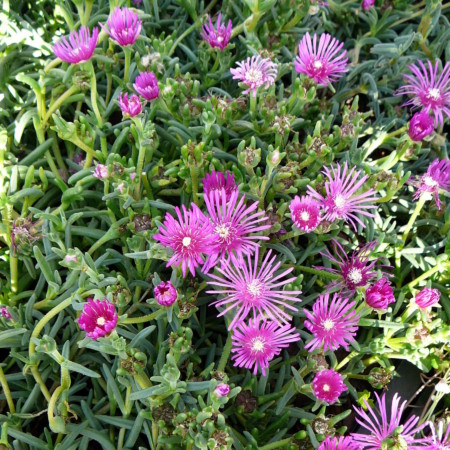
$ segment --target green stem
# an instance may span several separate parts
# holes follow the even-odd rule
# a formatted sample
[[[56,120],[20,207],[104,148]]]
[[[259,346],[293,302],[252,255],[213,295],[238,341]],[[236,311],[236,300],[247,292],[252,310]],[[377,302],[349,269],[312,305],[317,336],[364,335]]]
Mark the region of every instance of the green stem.
[[[142,323],[157,319],[157,318],[165,313],[165,309],[160,309],[150,314],[136,318],[127,318],[125,319],[120,323],[125,324],[135,324]]]
[[[15,414],[15,408],[14,404],[8,384],[2,368],[0,364],[0,384],[2,387],[8,406],[10,413],[11,414]]]
[[[123,48],[123,50],[125,55],[125,59],[124,78],[124,82],[125,84],[128,83],[129,78],[129,74],[131,61],[131,48],[127,46]]]
[[[193,201],[198,207],[198,169],[197,165],[194,163],[190,165],[190,171],[192,186]]]
[[[252,94],[254,93],[251,93],[249,94],[250,98],[250,103],[249,108],[251,113],[256,114],[257,101],[257,97]]]
[[[416,205],[415,209],[408,222],[402,236],[402,243],[400,247],[400,250],[404,247],[410,231],[417,217],[420,213],[424,205],[426,200],[426,196],[422,195]]]
[[[42,126],[45,127],[46,124],[54,112],[70,97],[75,94],[79,91],[79,87],[75,86],[71,86],[68,90],[54,101],[45,115],[45,116],[42,122]]]
[[[443,264],[443,268],[439,263],[434,266],[420,276],[416,278],[412,281],[405,287],[410,288],[412,288],[413,287],[422,281],[428,278],[436,272],[437,272],[441,269],[446,269],[450,268],[450,262],[445,262],[447,263]]]
[[[227,341],[226,342],[223,348],[221,357],[218,364],[217,369],[217,371],[222,372],[224,372],[227,363],[229,358],[232,346],[232,337],[231,333],[228,333]]]
[[[11,252],[10,255],[10,284],[11,292],[14,294],[18,292],[18,260]]]
[[[56,405],[57,400],[61,394],[64,390],[63,386],[60,386],[55,389],[48,403],[48,411],[47,411],[50,428],[53,430],[51,431],[57,432],[61,431],[57,425],[55,423],[54,417],[54,412]]]
[[[285,439],[268,444],[258,448],[260,449],[258,450],[269,450],[285,447],[291,443],[291,438],[287,438]]]
[[[93,65],[92,61],[91,60],[86,63],[87,67],[91,73],[91,99],[92,107],[98,123],[98,126],[101,128],[103,125],[103,120],[100,111],[98,107],[97,98],[97,85],[96,76]]]

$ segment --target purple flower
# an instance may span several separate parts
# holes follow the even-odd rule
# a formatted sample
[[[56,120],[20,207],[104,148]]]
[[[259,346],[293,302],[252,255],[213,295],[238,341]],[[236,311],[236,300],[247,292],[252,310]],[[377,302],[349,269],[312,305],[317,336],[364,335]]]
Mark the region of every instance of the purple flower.
[[[188,268],[193,276],[195,276],[195,270],[203,261],[203,254],[211,254],[217,244],[217,237],[214,233],[214,229],[208,219],[194,203],[191,210],[187,210],[183,204],[182,209],[182,214],[178,207],[174,208],[178,219],[175,219],[171,214],[166,213],[164,223],[158,234],[154,235],[153,238],[161,242],[161,244],[172,249],[174,253],[167,263],[167,267],[172,266],[178,266],[181,262],[182,273],[185,278]]]
[[[235,262],[242,262],[244,255],[251,255],[259,246],[260,241],[270,239],[267,237],[253,234],[271,228],[271,224],[265,224],[267,218],[264,211],[256,212],[259,202],[257,201],[248,207],[245,204],[245,196],[238,201],[239,192],[237,190],[233,191],[228,202],[224,188],[221,191],[215,190],[204,196],[205,203],[218,241],[218,245],[213,253],[209,255],[202,270],[206,274],[219,260],[223,260],[227,255],[232,257]]]
[[[142,0],[133,0],[132,3],[137,6],[140,6],[142,2]]]
[[[62,37],[54,46],[53,49],[55,56],[64,61],[72,64],[76,64],[87,61],[91,58],[97,44],[98,36],[99,31],[97,27],[93,28],[92,35],[88,27],[84,26],[81,26],[78,32],[74,30],[69,34],[69,41],[67,41],[66,37]]]
[[[153,100],[159,97],[159,88],[157,79],[153,72],[143,72],[138,75],[135,80],[134,87],[137,92],[145,99],[149,101]]]
[[[231,20],[228,21],[228,25],[226,27],[224,21],[223,24],[221,20],[222,16],[221,13],[219,13],[215,28],[212,22],[211,17],[209,17],[209,24],[205,24],[202,29],[201,35],[204,40],[209,43],[212,48],[219,48],[220,50],[224,50],[230,41],[232,29],[232,24]]]
[[[118,102],[122,112],[124,116],[134,117],[142,112],[142,105],[140,99],[138,95],[134,94],[128,99],[128,93],[121,93],[118,97]]]
[[[369,10],[374,6],[375,2],[375,0],[363,0],[361,6],[363,10]]]
[[[224,298],[217,300],[212,303],[218,307],[225,306],[224,310],[218,316],[222,316],[232,309],[235,315],[228,328],[232,329],[238,322],[243,320],[251,313],[255,319],[260,315],[267,316],[273,321],[282,324],[290,321],[291,317],[285,310],[297,311],[298,310],[287,302],[301,302],[297,297],[302,291],[294,291],[282,290],[282,287],[294,281],[297,277],[293,277],[283,280],[281,279],[293,271],[293,267],[279,273],[275,273],[280,268],[281,262],[274,263],[276,256],[269,250],[258,269],[258,260],[259,252],[257,248],[253,257],[247,256],[247,262],[243,260],[241,264],[237,264],[232,261],[222,261],[222,265],[216,269],[222,275],[208,274],[211,279],[207,284],[220,287],[215,291],[206,291],[210,294],[224,294]]]
[[[416,142],[420,141],[433,132],[434,128],[434,121],[427,112],[421,110],[421,112],[414,114],[410,122],[408,133],[411,139]]]
[[[256,374],[259,367],[263,375],[266,375],[266,369],[269,365],[269,361],[280,354],[282,348],[288,347],[290,343],[300,341],[300,334],[294,333],[295,328],[288,325],[284,325],[280,327],[278,323],[268,320],[264,320],[260,317],[249,321],[248,325],[243,322],[237,324],[232,337],[233,346],[231,350],[233,354],[232,358],[235,366],[250,369],[253,367],[253,374]]]
[[[296,227],[301,230],[307,232],[312,232],[320,223],[321,219],[321,204],[309,196],[303,196],[301,197],[295,196],[294,200],[290,204],[291,218]]]
[[[354,194],[361,188],[368,177],[365,175],[358,181],[360,171],[355,172],[355,166],[347,173],[348,167],[346,161],[342,171],[338,162],[337,169],[331,168],[331,171],[325,166],[323,172],[327,178],[325,185],[326,196],[324,197],[308,185],[307,190],[310,195],[321,203],[326,213],[324,219],[332,222],[338,219],[348,220],[353,226],[356,231],[357,227],[355,221],[364,228],[365,225],[356,214],[358,214],[369,217],[374,217],[374,214],[368,212],[369,209],[378,209],[372,203],[376,201],[375,192],[373,189],[366,189],[359,195]]]
[[[163,280],[159,285],[154,288],[154,292],[157,302],[162,306],[168,307],[175,303],[177,299],[177,290],[170,281],[164,282]]]
[[[331,350],[336,350],[341,346],[348,350],[348,345],[353,341],[358,329],[359,316],[354,309],[355,302],[350,303],[347,299],[343,299],[335,292],[330,305],[329,298],[329,294],[325,293],[324,295],[320,295],[313,306],[313,313],[304,310],[306,317],[304,324],[307,329],[313,334],[313,338],[305,347],[310,352],[323,346],[324,351]]]
[[[114,305],[106,299],[102,300],[93,300],[92,298],[88,298],[88,302],[84,306],[81,315],[77,321],[82,330],[86,331],[86,336],[95,340],[110,333],[116,326],[118,318],[117,314],[116,314]]]
[[[256,97],[257,89],[263,85],[266,89],[274,84],[277,76],[278,68],[277,64],[272,62],[269,58],[263,58],[259,55],[254,56],[250,57],[243,61],[237,63],[237,68],[230,69],[231,74],[233,75],[233,79],[239,80],[248,86],[249,88],[243,91],[243,95],[252,92],[253,97]]]
[[[105,165],[101,164],[97,164],[93,173],[93,176],[96,178],[100,179],[104,179],[108,178],[108,167]]]
[[[318,448],[318,450],[360,450],[360,446],[354,442],[351,437],[346,437],[340,436],[339,438],[335,437],[328,437],[322,442]]]
[[[362,408],[354,408],[357,414],[356,421],[371,434],[366,434],[352,433],[352,438],[360,445],[362,450],[366,449],[373,450],[388,448],[415,448],[414,445],[419,444],[419,440],[414,437],[419,429],[416,425],[420,418],[413,414],[405,423],[401,423],[401,418],[406,402],[399,404],[401,399],[397,393],[393,397],[389,415],[387,408],[385,394],[381,398],[375,393],[378,405],[377,412],[364,398],[363,400],[366,406],[366,411]],[[394,447],[388,445],[390,439],[399,446]]]
[[[412,105],[414,109],[422,108],[427,112],[433,111],[435,121],[435,125],[443,125],[444,118],[444,114],[450,118],[450,62],[447,62],[442,72],[438,75],[439,61],[436,61],[434,68],[430,60],[427,61],[428,68],[422,61],[418,60],[419,67],[414,64],[408,66],[413,75],[403,75],[405,79],[409,84],[404,85],[396,91],[395,95],[399,95],[408,94],[414,96],[402,106]]]
[[[228,395],[230,391],[230,386],[227,384],[223,383],[218,385],[215,387],[214,392],[218,397],[223,397]]]
[[[138,14],[126,7],[122,8],[116,7],[107,21],[108,29],[102,25],[102,29],[122,47],[134,44],[139,37],[142,27],[142,22],[139,18]]]
[[[446,450],[450,449],[450,424],[445,424],[443,420],[439,420],[436,427],[432,422],[427,422],[427,424],[431,430],[431,435],[421,440],[422,444],[422,449],[427,450]],[[446,426],[445,433],[444,430],[444,426]]]
[[[438,303],[440,299],[440,293],[437,289],[427,288],[427,287],[418,292],[415,296],[415,302],[417,306],[424,309],[432,306]]]
[[[341,375],[337,372],[331,369],[318,372],[315,376],[312,383],[314,394],[319,400],[326,402],[330,404],[335,403],[343,392],[347,390],[346,386]]]
[[[5,318],[7,320],[11,320],[12,318],[12,316],[7,308],[8,307],[3,306],[1,307],[0,308],[0,316]]]
[[[389,281],[385,278],[381,278],[373,285],[368,287],[366,291],[366,303],[371,307],[377,309],[386,309],[390,303],[395,303],[395,299],[393,291]]]
[[[238,188],[234,180],[234,175],[228,171],[226,172],[226,176],[221,172],[216,172],[213,170],[210,174],[206,174],[202,180],[204,193],[205,197],[208,197],[212,191],[217,191],[221,192],[225,188],[226,200],[229,201],[233,192],[238,190]]]
[[[338,80],[348,69],[346,68],[348,59],[345,58],[346,52],[345,50],[339,53],[344,44],[340,42],[329,34],[325,33],[320,36],[319,42],[317,42],[318,35],[314,34],[312,40],[308,31],[303,37],[299,45],[299,54],[295,60],[295,69],[298,73],[302,73],[313,79],[317,84],[327,85]]]

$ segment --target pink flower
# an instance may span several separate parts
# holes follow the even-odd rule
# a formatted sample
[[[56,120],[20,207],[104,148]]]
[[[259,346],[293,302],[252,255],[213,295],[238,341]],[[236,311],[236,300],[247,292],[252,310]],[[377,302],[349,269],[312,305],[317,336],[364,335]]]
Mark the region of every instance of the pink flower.
[[[102,179],[108,178],[108,167],[105,165],[101,164],[97,164],[93,173],[93,175],[95,178]]]
[[[332,350],[336,350],[342,345],[348,352],[349,345],[354,339],[358,328],[359,316],[354,309],[356,302],[350,302],[346,299],[342,299],[336,292],[333,296],[331,303],[329,301],[329,294],[327,293],[318,297],[313,307],[312,313],[304,309],[306,317],[304,324],[307,329],[313,334],[313,339],[304,348],[311,352],[323,346],[323,351]]]
[[[321,204],[309,196],[302,196],[301,198],[296,195],[294,199],[290,204],[291,218],[297,228],[306,232],[311,232],[319,225],[322,218],[320,212],[321,208]]]
[[[450,424],[445,424],[444,420],[440,419],[436,425],[431,422],[427,422],[427,424],[431,430],[431,435],[421,440],[423,446],[421,448],[425,450],[446,450],[450,449]],[[444,433],[444,427],[446,428]]]
[[[316,191],[310,186],[307,187],[308,194],[321,203],[326,213],[324,220],[334,221],[340,219],[350,222],[356,231],[357,227],[356,222],[365,228],[365,225],[356,214],[362,215],[368,217],[374,217],[374,214],[368,212],[369,209],[377,209],[377,205],[371,204],[378,199],[374,196],[375,192],[373,189],[365,189],[359,196],[355,193],[361,188],[368,177],[365,174],[358,182],[358,178],[361,171],[355,171],[357,167],[353,167],[347,174],[348,167],[346,161],[342,171],[338,162],[337,169],[324,167],[323,172],[327,178],[325,185],[326,196],[324,197]]]
[[[64,261],[66,264],[70,264],[72,262],[78,262],[78,259],[76,254],[68,254],[64,257]]]
[[[427,288],[427,287],[418,292],[415,296],[415,302],[417,306],[424,309],[432,306],[438,303],[440,299],[440,292],[436,289]]]
[[[68,63],[75,64],[87,61],[91,58],[97,44],[98,36],[99,31],[97,27],[93,28],[92,35],[88,27],[85,26],[81,26],[78,32],[74,30],[69,34],[69,41],[67,41],[66,37],[63,37],[54,45],[53,50],[56,57]]]
[[[81,315],[77,321],[82,330],[86,331],[86,336],[95,340],[108,334],[116,327],[118,317],[115,311],[114,305],[106,299],[102,300],[93,300],[92,298],[88,298],[88,302],[84,306]]]
[[[421,112],[414,114],[410,122],[408,133],[411,139],[416,142],[420,141],[430,134],[434,131],[434,121],[427,112],[421,110]]]
[[[419,429],[416,425],[420,418],[413,414],[405,423],[401,423],[401,417],[406,404],[406,400],[399,406],[401,400],[397,393],[393,397],[389,415],[387,408],[385,394],[380,398],[376,392],[375,394],[378,405],[377,411],[371,407],[369,403],[364,399],[363,400],[366,406],[366,411],[362,408],[354,408],[357,414],[356,421],[370,433],[368,434],[352,433],[352,439],[361,446],[361,449],[377,450],[383,448],[389,448],[385,440],[393,437],[400,445],[396,448],[416,448],[412,446],[420,443],[420,441],[414,437]]]
[[[202,180],[204,193],[205,197],[209,197],[211,191],[217,191],[221,192],[225,188],[226,200],[229,201],[233,192],[239,190],[234,180],[234,174],[227,171],[225,177],[222,172],[216,172],[213,170],[210,174],[206,174]]]
[[[233,354],[232,358],[235,366],[250,369],[253,367],[253,374],[257,373],[259,367],[263,375],[266,375],[266,369],[269,365],[269,361],[275,356],[279,355],[282,349],[288,347],[290,343],[300,341],[300,334],[294,333],[295,329],[289,325],[284,325],[280,327],[278,323],[268,320],[264,320],[260,317],[249,321],[248,325],[241,321],[235,328],[232,338],[233,346],[231,350]]]
[[[218,385],[217,386],[214,391],[215,394],[219,397],[223,397],[228,395],[230,391],[230,386],[227,384],[223,383]]]
[[[253,97],[256,97],[257,89],[262,86],[263,86],[267,89],[274,84],[277,76],[278,68],[277,64],[272,62],[269,58],[263,58],[259,55],[250,57],[243,61],[237,63],[237,68],[230,69],[231,74],[233,75],[233,79],[239,80],[248,86],[249,88],[243,91],[243,95],[252,92]]]
[[[346,52],[345,50],[339,53],[344,44],[340,42],[329,34],[325,33],[320,36],[319,42],[317,42],[318,37],[315,33],[312,40],[308,31],[303,37],[299,45],[299,54],[295,61],[295,69],[298,73],[302,73],[313,79],[317,84],[327,85],[338,80],[348,69],[346,68],[348,59],[345,58]]]
[[[339,438],[335,437],[328,437],[322,442],[318,448],[318,450],[360,450],[360,446],[354,442],[351,437],[346,437],[340,436]]]
[[[160,93],[157,79],[153,72],[143,72],[138,75],[135,80],[134,87],[137,92],[145,99],[149,101],[153,100],[159,97],[159,93]]]
[[[212,254],[217,244],[217,236],[214,232],[214,229],[208,219],[194,203],[191,210],[187,210],[183,204],[182,209],[182,213],[177,206],[175,209],[177,220],[170,214],[166,212],[164,223],[158,234],[154,235],[153,238],[161,242],[161,244],[172,249],[174,253],[167,263],[167,267],[181,265],[184,278],[188,268],[193,276],[195,276],[195,270],[203,261],[203,254]]]
[[[132,3],[137,6],[140,6],[142,2],[142,0],[133,0]]]
[[[134,44],[139,37],[142,27],[142,22],[139,18],[138,14],[126,7],[122,8],[116,7],[107,21],[108,29],[102,25],[102,29],[122,47]]]
[[[224,50],[230,41],[232,29],[232,23],[229,19],[227,26],[221,20],[222,16],[221,13],[219,13],[215,28],[212,22],[211,17],[209,17],[209,24],[205,24],[202,29],[201,35],[204,40],[209,43],[212,48],[219,48],[220,50]]]
[[[335,403],[343,392],[347,390],[346,386],[341,375],[337,372],[331,369],[318,372],[315,376],[312,383],[313,389],[315,395],[319,400],[324,401],[330,404]]]
[[[434,66],[428,59],[427,63],[428,67],[425,66],[423,62],[418,60],[419,67],[414,64],[408,66],[413,75],[403,75],[405,80],[410,83],[403,86],[396,91],[395,95],[399,95],[408,94],[414,96],[402,106],[412,105],[414,109],[423,108],[425,112],[433,112],[435,120],[435,126],[443,125],[444,118],[444,114],[450,118],[450,62],[446,63],[444,68],[440,74],[438,74],[439,62],[437,59]]]
[[[270,224],[266,224],[267,218],[264,211],[257,212],[259,202],[257,201],[247,207],[245,203],[245,196],[238,201],[239,192],[237,190],[233,191],[227,203],[225,188],[220,191],[216,190],[204,196],[204,198],[210,219],[214,228],[214,232],[217,237],[218,245],[213,253],[209,255],[202,270],[205,273],[217,264],[218,260],[222,260],[228,255],[238,262],[242,262],[244,255],[251,255],[259,246],[260,241],[270,239],[266,236],[256,235],[254,234],[272,227]]]
[[[268,251],[259,268],[258,263],[259,252],[257,248],[254,257],[247,256],[247,261],[243,260],[240,264],[227,260],[222,261],[222,266],[217,268],[221,276],[209,274],[211,280],[206,283],[210,285],[217,286],[219,290],[206,292],[210,294],[224,294],[223,298],[213,302],[217,307],[226,306],[219,316],[225,315],[228,311],[233,311],[233,319],[227,329],[232,329],[240,321],[244,320],[248,315],[252,314],[254,319],[260,316],[267,316],[273,321],[282,324],[290,321],[291,317],[285,310],[297,311],[298,310],[287,302],[301,302],[297,297],[302,291],[294,291],[282,290],[282,287],[294,281],[297,277],[293,277],[283,280],[281,279],[293,271],[293,267],[276,274],[281,265],[280,261],[274,264],[277,255],[272,256],[272,250]]]
[[[368,287],[366,291],[366,303],[371,307],[377,309],[387,309],[388,305],[395,302],[394,293],[389,281],[385,278],[381,278],[373,285]]]
[[[118,97],[118,102],[122,112],[124,116],[134,117],[142,112],[142,105],[140,99],[138,95],[134,94],[128,99],[128,93],[121,93]]]
[[[12,316],[8,310],[7,307],[2,306],[1,308],[0,306],[0,316],[5,318],[7,320],[11,320],[12,318]]]
[[[163,280],[159,285],[154,288],[154,292],[157,302],[162,306],[168,307],[175,303],[177,299],[178,294],[176,289],[170,281],[165,282]]]
[[[369,10],[374,6],[375,2],[375,0],[363,0],[361,5],[363,10]]]

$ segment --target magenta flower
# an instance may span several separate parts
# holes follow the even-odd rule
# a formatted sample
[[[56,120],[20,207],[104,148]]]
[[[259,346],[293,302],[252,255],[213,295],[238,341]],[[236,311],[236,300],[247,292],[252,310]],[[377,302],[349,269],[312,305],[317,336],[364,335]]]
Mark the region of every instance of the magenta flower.
[[[154,288],[155,297],[158,303],[162,306],[168,307],[175,303],[177,299],[177,290],[170,281],[164,282],[163,280],[159,285]]]
[[[122,112],[124,116],[134,117],[142,112],[142,105],[140,99],[138,95],[134,94],[128,99],[128,93],[121,93],[118,97],[118,102]]]
[[[318,450],[360,450],[360,446],[354,442],[351,437],[346,437],[340,436],[339,438],[335,437],[328,437],[322,442],[318,448]]]
[[[223,397],[228,395],[230,391],[230,386],[227,384],[223,383],[218,385],[215,387],[214,392],[218,397]]]
[[[292,267],[280,273],[275,273],[281,265],[280,261],[274,264],[276,256],[269,250],[258,268],[258,260],[259,252],[257,248],[252,258],[249,254],[239,265],[229,260],[222,261],[222,265],[216,269],[222,275],[208,274],[212,281],[207,281],[208,284],[220,288],[215,291],[206,291],[210,294],[224,294],[223,298],[213,302],[217,307],[226,306],[219,316],[225,315],[228,311],[233,310],[234,316],[228,328],[230,330],[240,321],[244,320],[251,313],[254,319],[260,316],[267,316],[273,321],[282,324],[290,321],[291,317],[285,310],[297,311],[298,310],[287,302],[301,302],[297,297],[302,291],[294,291],[282,290],[282,287],[294,281],[297,277],[293,277],[281,280],[295,268]]]
[[[217,237],[214,233],[214,229],[208,219],[194,203],[191,210],[187,210],[183,204],[182,209],[182,214],[178,207],[174,208],[178,219],[175,219],[171,214],[166,213],[164,223],[158,234],[154,235],[153,238],[161,242],[161,244],[172,249],[174,253],[167,263],[167,267],[181,265],[184,278],[188,268],[193,276],[195,276],[195,269],[203,262],[203,254],[211,254],[217,244]]]
[[[259,246],[260,241],[269,239],[268,237],[254,234],[272,227],[267,223],[267,218],[264,211],[256,212],[259,202],[257,201],[248,207],[245,204],[245,196],[238,201],[239,192],[237,190],[233,191],[227,203],[225,188],[220,191],[214,191],[204,197],[208,213],[218,240],[218,245],[213,253],[209,255],[202,270],[206,274],[219,260],[223,260],[227,255],[232,257],[236,263],[242,263],[243,259],[243,255],[251,255]]]
[[[365,294],[366,296],[366,303],[371,307],[377,309],[387,309],[388,305],[395,302],[394,293],[389,281],[385,278],[381,278],[373,285],[368,287]]]
[[[435,125],[443,125],[444,118],[444,114],[450,118],[450,62],[446,63],[444,68],[440,74],[438,74],[439,62],[437,60],[433,68],[431,61],[427,61],[428,68],[422,61],[418,60],[419,67],[414,64],[408,66],[413,75],[403,75],[405,79],[409,84],[404,85],[396,91],[395,95],[399,95],[408,94],[414,96],[402,106],[412,105],[414,109],[422,108],[427,112],[433,111],[435,121]]]
[[[157,79],[153,72],[143,72],[138,75],[135,80],[134,87],[137,92],[145,99],[149,101],[153,100],[159,97],[159,93],[160,93]]]
[[[12,316],[7,308],[8,307],[3,306],[1,307],[0,308],[0,316],[5,318],[7,320],[11,320],[12,318]]]
[[[105,165],[101,164],[97,164],[94,170],[93,175],[96,178],[100,179],[104,179],[108,178],[108,167]]]
[[[356,167],[354,167],[347,173],[348,167],[346,161],[342,171],[338,162],[337,169],[324,167],[323,172],[327,178],[325,182],[325,187],[326,195],[324,197],[308,185],[307,190],[311,196],[321,203],[326,213],[324,219],[332,222],[339,219],[343,219],[350,222],[356,231],[357,227],[356,222],[365,228],[365,225],[356,214],[358,214],[368,217],[374,217],[374,214],[368,212],[369,209],[378,209],[372,203],[376,201],[375,192],[373,189],[364,189],[364,192],[359,195],[355,195],[357,191],[361,188],[368,177],[365,175],[358,181],[360,170],[355,172]]]
[[[204,24],[202,30],[201,35],[204,40],[213,48],[218,48],[223,51],[227,46],[230,40],[231,36],[232,28],[232,23],[230,19],[225,27],[225,20],[222,24],[221,20],[222,16],[220,12],[218,17],[215,28],[212,22],[211,17],[209,17],[209,24]]]
[[[137,6],[140,6],[142,2],[142,0],[133,0],[132,3]]]
[[[370,10],[374,5],[375,4],[375,0],[363,0],[361,5],[363,10]]]
[[[343,392],[347,390],[346,386],[341,375],[337,372],[331,369],[318,372],[315,376],[312,383],[314,394],[319,400],[326,402],[330,404],[335,403]]]
[[[116,7],[107,21],[107,25],[109,29],[101,25],[103,30],[122,47],[134,44],[138,38],[142,28],[142,22],[139,18],[138,14],[126,7],[120,8]]]
[[[320,295],[313,306],[313,313],[304,310],[306,317],[304,324],[307,329],[313,334],[313,339],[304,348],[311,352],[323,346],[324,351],[331,350],[336,350],[342,345],[348,352],[349,345],[354,339],[358,328],[359,316],[354,309],[355,302],[349,302],[348,299],[343,299],[335,292],[330,305],[329,298],[329,294],[325,293],[324,295]]]
[[[304,196],[300,197],[296,196],[295,197],[290,204],[291,217],[293,222],[298,229],[307,232],[312,232],[320,223],[321,219],[321,204],[309,196]]]
[[[397,393],[393,397],[389,415],[386,403],[386,394],[383,394],[381,398],[375,393],[378,405],[377,412],[364,398],[363,400],[366,406],[366,410],[354,407],[357,414],[356,420],[361,426],[367,430],[370,434],[351,433],[353,440],[359,444],[362,449],[377,450],[387,448],[394,448],[389,446],[389,439],[399,445],[395,448],[415,448],[414,445],[419,444],[419,440],[414,437],[417,432],[420,428],[415,427],[420,418],[413,414],[405,423],[401,423],[401,417],[406,404],[406,400],[400,405],[400,398]]]
[[[232,358],[235,366],[250,369],[253,367],[253,374],[256,374],[259,367],[263,375],[266,375],[266,369],[269,365],[269,361],[275,356],[279,355],[282,349],[288,347],[290,343],[300,341],[300,334],[294,333],[295,328],[288,325],[284,325],[280,327],[278,323],[258,317],[250,321],[248,325],[243,322],[238,323],[234,330],[232,338],[233,346],[231,350],[233,354]]]
[[[76,64],[87,61],[91,58],[97,44],[99,30],[95,26],[92,31],[92,37],[89,28],[85,26],[81,26],[78,32],[74,30],[69,34],[69,41],[67,41],[66,37],[62,37],[54,46],[53,49],[55,56],[64,61],[71,64]]]
[[[414,114],[410,122],[408,133],[411,139],[416,142],[420,141],[433,132],[434,128],[434,121],[427,112],[421,110],[421,112]]]
[[[213,170],[210,174],[206,174],[202,180],[204,193],[205,197],[209,197],[210,193],[213,191],[217,191],[221,192],[223,188],[225,191],[227,203],[229,201],[233,192],[239,190],[234,180],[234,175],[228,171],[226,172],[226,176],[221,172],[216,172]]]
[[[437,289],[427,288],[427,287],[418,292],[415,296],[415,301],[416,305],[423,309],[430,307],[438,303],[440,299],[440,293]]]
[[[427,422],[427,424],[431,430],[431,435],[420,440],[422,444],[422,449],[427,450],[450,450],[450,424],[444,424],[444,420],[439,420],[436,427],[432,422]],[[444,426],[446,426],[446,429],[444,433]]]
[[[252,92],[253,97],[256,97],[257,89],[262,86],[264,86],[266,90],[275,83],[278,71],[278,65],[267,58],[263,58],[259,55],[254,56],[250,57],[246,60],[237,63],[237,68],[230,69],[231,74],[233,75],[233,79],[239,80],[248,86],[248,89],[244,90],[242,94],[246,94]]]
[[[298,73],[302,73],[313,79],[317,84],[327,85],[338,80],[346,72],[348,72],[347,65],[346,50],[340,52],[344,44],[339,42],[336,38],[332,38],[330,34],[325,33],[320,36],[319,42],[317,42],[317,35],[314,33],[312,41],[310,34],[306,33],[303,37],[299,45],[299,54],[295,61],[295,69]]]
[[[86,331],[86,336],[95,340],[108,334],[116,327],[118,317],[115,311],[114,305],[106,299],[102,300],[93,300],[92,298],[88,298],[88,302],[84,306],[81,314],[77,321],[82,330]]]

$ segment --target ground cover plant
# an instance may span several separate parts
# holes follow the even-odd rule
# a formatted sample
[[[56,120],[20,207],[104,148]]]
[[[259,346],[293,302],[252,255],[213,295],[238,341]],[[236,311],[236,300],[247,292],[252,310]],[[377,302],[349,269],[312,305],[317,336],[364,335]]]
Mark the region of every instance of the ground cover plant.
[[[0,449],[85,449],[318,449],[323,450],[450,449],[449,287],[450,177],[447,136],[450,111],[450,4],[437,1],[376,0],[350,1],[277,0],[109,0],[3,0],[0,16],[0,380]]]

